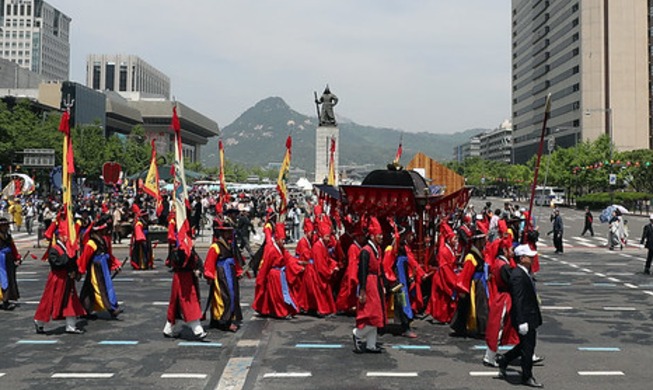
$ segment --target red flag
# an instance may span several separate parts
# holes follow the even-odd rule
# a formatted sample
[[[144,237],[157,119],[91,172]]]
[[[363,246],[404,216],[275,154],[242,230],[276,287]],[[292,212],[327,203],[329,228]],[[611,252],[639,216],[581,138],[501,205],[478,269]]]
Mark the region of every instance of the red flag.
[[[224,148],[222,140],[220,138],[219,143],[219,147],[220,169],[219,173],[220,189],[219,200],[216,206],[216,211],[221,214],[222,213],[224,204],[230,202],[230,196],[227,190],[224,172]]]
[[[68,109],[62,115],[59,130],[64,134],[63,147],[62,178],[64,220],[60,224],[60,235],[66,238],[65,242],[66,246],[66,250],[69,257],[75,257],[79,248],[79,243],[74,225],[72,201],[72,178],[74,171],[74,159],[72,139],[70,132],[69,120],[70,116]]]
[[[393,162],[396,165],[398,165],[402,154],[402,144],[400,141],[400,143],[397,150],[395,158]]]

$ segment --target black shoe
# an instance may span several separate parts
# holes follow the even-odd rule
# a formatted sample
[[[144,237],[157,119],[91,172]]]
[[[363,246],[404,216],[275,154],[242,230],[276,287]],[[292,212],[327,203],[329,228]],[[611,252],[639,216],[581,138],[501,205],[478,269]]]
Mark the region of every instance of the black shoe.
[[[354,348],[353,352],[359,354],[363,353],[364,351],[361,345],[362,340],[357,337],[354,335],[352,335],[354,344]]]
[[[648,275],[650,275],[650,271],[649,269],[645,269],[643,272],[643,274]]]
[[[35,330],[37,334],[45,334],[44,327],[39,325],[35,320],[34,322]]]
[[[537,355],[532,359],[533,364],[535,364],[543,362],[545,359],[545,357],[543,356],[537,356]]]
[[[522,379],[522,384],[529,387],[538,388],[542,388],[544,387],[543,384],[539,383],[532,377],[531,377],[527,379]]]
[[[122,308],[118,308],[110,312],[111,317],[115,319],[116,318],[124,311]]]
[[[66,328],[65,333],[72,334],[83,334],[84,332],[84,330],[83,329],[75,328],[73,329],[67,329]]]
[[[16,307],[17,306],[13,303],[6,301],[5,301],[2,306],[2,309],[6,311],[13,311]]]
[[[367,353],[379,354],[383,352],[383,348],[377,348],[379,347],[371,348],[367,348],[366,346],[365,351]]]
[[[504,355],[500,354],[497,354],[495,358],[496,363],[498,364],[499,372],[499,377],[504,379],[507,375],[507,371],[508,363]]]

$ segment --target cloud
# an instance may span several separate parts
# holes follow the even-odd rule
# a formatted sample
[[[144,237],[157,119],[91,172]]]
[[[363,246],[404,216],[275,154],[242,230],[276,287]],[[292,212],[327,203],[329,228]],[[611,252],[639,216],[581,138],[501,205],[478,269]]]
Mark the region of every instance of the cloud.
[[[176,97],[225,126],[257,101],[270,96],[281,96],[293,108],[305,114],[313,114],[312,91],[320,91],[327,82],[339,97],[338,113],[363,124],[400,128],[409,131],[453,132],[473,127],[495,127],[510,114],[510,6],[508,1],[469,0],[465,1],[429,0],[394,1],[388,0],[341,0],[319,1],[293,0],[260,1],[250,0],[232,1],[198,0],[191,1],[151,0],[76,1],[72,0],[51,0],[52,4],[71,17],[72,79],[85,82],[85,57],[91,53],[119,53],[136,54],[170,76]]]

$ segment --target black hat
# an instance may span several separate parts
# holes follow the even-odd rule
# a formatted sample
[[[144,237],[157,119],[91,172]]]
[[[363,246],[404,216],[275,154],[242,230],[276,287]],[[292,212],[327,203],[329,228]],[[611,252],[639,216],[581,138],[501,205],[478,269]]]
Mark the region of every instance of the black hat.
[[[13,221],[9,221],[8,219],[4,217],[0,217],[0,226],[9,225],[14,223]]]

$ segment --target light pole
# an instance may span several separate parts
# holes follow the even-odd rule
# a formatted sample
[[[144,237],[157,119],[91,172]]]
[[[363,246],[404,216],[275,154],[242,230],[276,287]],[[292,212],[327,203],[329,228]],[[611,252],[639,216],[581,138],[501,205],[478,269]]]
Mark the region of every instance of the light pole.
[[[607,131],[609,139],[609,152],[610,168],[609,175],[612,174],[613,146],[613,116],[612,107],[606,108],[585,109],[585,116],[590,116],[592,112],[605,112],[607,117]],[[614,203],[614,188],[612,183],[610,183],[610,176],[609,176],[610,198],[611,205]]]

